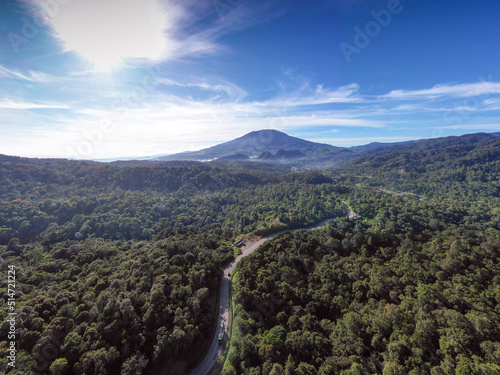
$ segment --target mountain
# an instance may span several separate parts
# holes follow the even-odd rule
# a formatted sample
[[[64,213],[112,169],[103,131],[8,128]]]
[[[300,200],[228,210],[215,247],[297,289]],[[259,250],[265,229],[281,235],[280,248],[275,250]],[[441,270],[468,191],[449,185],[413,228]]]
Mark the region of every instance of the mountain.
[[[267,151],[260,154],[257,158],[258,160],[275,161],[281,161],[286,162],[304,158],[306,155],[299,150],[292,150],[288,151],[281,149],[274,155]]]
[[[474,144],[492,140],[496,137],[500,136],[500,132],[496,133],[480,133],[468,134],[460,136],[453,136],[436,138],[405,141],[404,142],[386,143],[375,142],[365,145],[349,147],[349,150],[355,152],[360,156],[372,156],[395,152],[406,151],[410,152],[415,150],[430,149],[434,149],[451,146],[461,146]]]
[[[262,168],[273,170],[272,165],[285,165],[294,164],[287,168],[312,169],[331,169],[340,167],[349,162],[349,166],[358,165],[371,160],[381,161],[383,155],[397,153],[414,154],[418,152],[434,150],[456,146],[470,146],[496,139],[500,133],[484,133],[470,134],[458,137],[447,137],[406,141],[393,143],[385,143],[375,142],[365,145],[346,148],[332,146],[327,144],[317,143],[290,136],[282,132],[270,129],[266,130],[254,131],[233,140],[198,151],[182,153],[157,157],[153,161],[170,161],[174,160],[195,161],[209,161],[213,164],[229,167],[240,167],[251,169],[261,169],[258,164],[267,163]],[[399,161],[399,169],[404,168],[404,161]],[[403,159],[408,159],[408,155],[398,155]]]
[[[242,161],[249,160],[250,158],[245,155],[244,155],[240,153],[236,153],[238,154],[233,154],[225,156],[218,158],[218,160],[225,160]]]
[[[279,152],[298,152],[311,159],[320,159],[325,160],[340,152],[342,148],[320,143],[313,142],[290,136],[282,132],[274,130],[261,130],[251,132],[243,136],[227,142],[198,151],[181,153],[172,155],[161,156],[156,160],[212,160],[239,154],[251,158],[256,158],[261,154],[265,152],[277,154]],[[279,156],[276,160],[280,159]]]

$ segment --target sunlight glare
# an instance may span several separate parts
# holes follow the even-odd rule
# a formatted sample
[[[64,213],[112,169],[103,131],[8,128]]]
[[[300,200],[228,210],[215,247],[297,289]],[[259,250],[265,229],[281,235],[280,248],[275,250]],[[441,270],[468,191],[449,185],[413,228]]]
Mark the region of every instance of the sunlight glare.
[[[60,39],[64,42],[66,50],[75,51],[88,60],[99,70],[107,71],[128,58],[141,58],[155,61],[160,59],[165,49],[166,39],[163,31],[166,25],[166,17],[156,0],[73,0],[65,6],[61,6],[60,12],[52,21],[52,26]]]

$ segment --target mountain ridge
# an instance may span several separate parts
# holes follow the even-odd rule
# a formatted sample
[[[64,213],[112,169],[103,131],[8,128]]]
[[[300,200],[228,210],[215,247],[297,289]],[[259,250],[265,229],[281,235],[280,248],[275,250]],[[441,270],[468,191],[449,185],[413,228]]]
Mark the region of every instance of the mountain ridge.
[[[232,167],[236,163],[261,163],[282,164],[305,169],[319,169],[336,168],[346,163],[363,157],[367,158],[376,157],[389,153],[398,152],[412,152],[426,150],[434,150],[450,146],[466,146],[488,141],[500,136],[500,132],[496,133],[476,133],[457,136],[453,136],[388,143],[373,142],[365,145],[348,147],[338,147],[322,143],[318,143],[291,136],[278,130],[265,129],[257,131],[253,131],[235,139],[202,150],[163,156],[152,160],[157,161],[167,161],[180,160],[189,161],[230,162]]]
[[[256,158],[264,152],[277,153],[281,151],[299,151],[307,157],[316,157],[333,155],[344,149],[343,148],[321,143],[313,142],[294,137],[280,131],[267,129],[257,131],[253,131],[235,139],[204,149],[197,151],[184,152],[176,154],[161,156],[154,160],[212,160],[233,155],[241,154],[249,158]]]

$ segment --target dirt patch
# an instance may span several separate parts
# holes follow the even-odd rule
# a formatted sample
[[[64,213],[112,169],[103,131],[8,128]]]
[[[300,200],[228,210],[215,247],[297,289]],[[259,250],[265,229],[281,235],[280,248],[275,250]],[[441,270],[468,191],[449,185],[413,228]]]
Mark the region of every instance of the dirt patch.
[[[249,237],[244,240],[245,244],[245,245],[240,248],[240,253],[253,245],[257,242],[261,240],[261,238],[262,237],[253,235],[254,236]]]

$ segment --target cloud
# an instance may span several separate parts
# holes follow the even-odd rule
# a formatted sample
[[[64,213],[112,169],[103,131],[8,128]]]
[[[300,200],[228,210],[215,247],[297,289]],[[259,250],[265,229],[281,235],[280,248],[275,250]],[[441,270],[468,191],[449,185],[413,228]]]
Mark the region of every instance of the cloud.
[[[284,107],[311,106],[323,104],[346,103],[360,102],[361,98],[357,94],[359,90],[359,84],[354,83],[334,89],[327,89],[322,85],[318,85],[314,88],[311,88],[309,82],[305,82],[299,89],[287,94],[262,102],[255,102],[254,104],[258,106],[267,106]]]
[[[425,99],[436,99],[442,97],[471,97],[483,95],[500,94],[500,82],[483,81],[478,83],[460,84],[453,85],[447,84],[442,84],[434,86],[430,89],[414,90],[394,90],[385,95],[382,95],[381,98],[396,99],[416,99],[420,100]]]
[[[5,99],[0,101],[0,108],[3,109],[21,110],[26,109],[70,109],[67,105],[59,103],[36,103],[28,102],[21,100],[13,100]]]
[[[360,134],[360,138],[332,138],[331,133],[324,138],[318,137],[318,141],[341,145],[368,143],[375,140],[391,141],[430,137],[429,129],[443,128],[443,113],[455,111],[468,112],[468,116],[489,110],[498,103],[495,89],[500,93],[499,84],[494,82],[480,82],[476,84],[438,85],[422,90],[395,90],[379,95],[365,95],[357,83],[334,87],[314,83],[309,79],[288,71],[289,78],[275,82],[275,94],[255,101],[245,89],[230,81],[216,76],[199,76],[181,69],[177,71],[167,63],[152,69],[129,66],[112,75],[88,71],[52,76],[42,72],[30,71],[24,72],[0,66],[0,80],[8,83],[25,93],[23,99],[9,98],[10,86],[4,86],[0,108],[4,110],[0,116],[4,129],[9,128],[9,139],[19,139],[16,145],[23,145],[25,155],[37,151],[39,156],[55,156],[87,159],[153,155],[200,149],[240,136],[251,131],[268,128],[294,133],[304,133],[308,131],[337,131],[341,129]],[[407,135],[394,137],[395,131],[407,130],[411,125],[416,129],[420,125],[418,136]],[[496,119],[474,117],[474,122],[491,122],[486,128],[472,128],[481,130],[494,129]],[[468,95],[489,92],[491,97],[482,97],[472,102]],[[20,153],[21,148],[12,148],[3,140],[2,147]],[[49,141],[54,146],[49,149],[41,147]],[[103,124],[108,124],[107,131],[102,130]],[[29,128],[31,136],[22,133]],[[39,97],[45,100],[29,99]]]
[[[53,82],[56,78],[52,76],[45,73],[40,72],[28,71],[27,73],[23,73],[17,70],[11,69],[5,68],[7,67],[0,66],[0,78],[14,79],[26,81],[36,83],[44,83]]]
[[[92,63],[99,70],[107,70],[117,64],[135,62],[140,64],[173,61],[186,57],[195,57],[222,52],[226,50],[218,41],[222,36],[263,23],[280,16],[272,7],[281,1],[273,0],[265,2],[247,1],[243,2],[201,1],[187,0],[183,1],[169,0],[72,0],[59,5],[55,9],[38,0],[22,0],[29,4],[33,14],[38,20],[43,19],[45,23],[59,43],[63,51],[74,51]],[[226,5],[221,12],[221,3]]]
[[[206,79],[191,79],[186,82],[180,82],[170,78],[157,78],[156,81],[159,84],[169,86],[173,86],[185,88],[195,88],[216,93],[218,94],[223,93],[232,101],[239,101],[244,98],[248,93],[240,87],[235,84],[225,81],[218,79],[214,79],[210,80]]]

